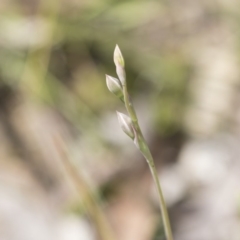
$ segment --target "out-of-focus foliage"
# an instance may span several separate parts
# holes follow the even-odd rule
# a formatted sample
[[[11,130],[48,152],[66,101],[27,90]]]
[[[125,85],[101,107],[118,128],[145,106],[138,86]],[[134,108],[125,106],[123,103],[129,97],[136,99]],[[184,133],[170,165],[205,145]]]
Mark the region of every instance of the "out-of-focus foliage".
[[[110,96],[105,87],[104,72],[113,73],[114,69],[111,60],[112,50],[117,42],[124,51],[124,55],[127,63],[128,83],[137,96],[143,93],[143,98],[148,99],[152,95],[149,103],[155,114],[155,129],[170,134],[177,130],[181,129],[181,115],[186,97],[186,84],[190,70],[190,66],[181,50],[181,46],[175,43],[169,43],[165,36],[172,33],[166,24],[171,24],[171,16],[167,17],[169,9],[166,3],[154,1],[123,1],[119,2],[103,1],[52,1],[30,2],[27,7],[24,3],[12,3],[8,7],[2,8],[1,27],[0,35],[2,40],[0,62],[1,73],[4,84],[10,85],[16,90],[20,87],[26,90],[25,94],[32,94],[43,101],[47,101],[68,115],[81,111],[81,119],[88,119],[92,115],[101,113],[112,104],[120,104]],[[32,73],[26,72],[30,66]],[[161,31],[168,32],[160,35]]]
[[[14,240],[68,240],[70,235],[79,239],[96,240],[95,232],[99,225],[93,221],[94,216],[85,210],[95,208],[85,198],[87,192],[93,192],[99,202],[104,203],[104,210],[119,240],[137,239],[141,240],[159,239],[162,235],[161,225],[149,176],[145,171],[146,165],[134,151],[134,147],[121,132],[113,109],[123,110],[122,103],[108,91],[105,80],[105,73],[116,77],[113,56],[115,45],[119,45],[124,56],[129,90],[142,128],[159,168],[176,240],[217,240],[224,239],[239,240],[239,219],[237,215],[239,203],[239,134],[240,114],[239,81],[240,77],[239,64],[239,29],[240,3],[234,0],[199,1],[185,0],[158,1],[154,0],[132,0],[126,1],[104,0],[0,0],[0,150],[0,223],[0,238]],[[70,160],[81,178],[79,191],[70,185],[71,174],[66,174],[62,162],[61,147],[56,147],[55,141],[59,137],[62,141]],[[86,213],[91,221],[92,225],[86,220]],[[69,217],[69,210],[75,217]]]

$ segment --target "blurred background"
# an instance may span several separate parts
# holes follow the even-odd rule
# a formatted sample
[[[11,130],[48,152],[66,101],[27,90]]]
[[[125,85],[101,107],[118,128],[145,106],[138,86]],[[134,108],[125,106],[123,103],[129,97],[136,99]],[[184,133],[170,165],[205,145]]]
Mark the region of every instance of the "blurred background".
[[[118,1],[106,0],[0,0],[0,198],[0,240],[165,240],[156,193],[147,164],[130,140],[120,131],[115,110],[125,112],[123,104],[106,89],[105,74],[116,76],[113,55],[114,45],[119,44],[125,59],[128,85],[143,131],[155,159],[169,211],[175,240],[240,240],[240,81],[240,3],[236,0],[171,0],[167,1],[145,0]]]

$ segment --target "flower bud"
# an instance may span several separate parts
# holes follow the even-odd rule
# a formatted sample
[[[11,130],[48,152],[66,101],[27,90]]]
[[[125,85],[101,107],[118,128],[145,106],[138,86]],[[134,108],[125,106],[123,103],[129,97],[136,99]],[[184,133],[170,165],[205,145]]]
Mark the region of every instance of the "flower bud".
[[[134,142],[135,146],[140,150],[140,142],[137,135],[135,135]]]
[[[119,47],[118,46],[117,44],[114,51],[114,62],[116,66],[116,67],[120,67],[120,65],[123,69],[124,67],[124,59],[121,52]]]
[[[116,72],[123,86],[124,84],[125,86],[126,80],[124,65],[124,59],[121,52],[119,47],[118,46],[117,44],[114,51],[114,62],[116,66]]]
[[[123,98],[123,94],[121,82],[118,79],[108,75],[106,75],[106,83],[109,90],[111,92],[121,99]]]
[[[126,115],[122,113],[118,112],[117,111],[118,120],[120,125],[122,129],[129,137],[133,139],[134,137],[134,133],[132,125],[132,121],[131,121],[130,117],[129,117]]]
[[[121,66],[117,66],[116,68],[116,72],[119,78],[122,85],[125,85],[126,83],[126,78],[125,69]]]

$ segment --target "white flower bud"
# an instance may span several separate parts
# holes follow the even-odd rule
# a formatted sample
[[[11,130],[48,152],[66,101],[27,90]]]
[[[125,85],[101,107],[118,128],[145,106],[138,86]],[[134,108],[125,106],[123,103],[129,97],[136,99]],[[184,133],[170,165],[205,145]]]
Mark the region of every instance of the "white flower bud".
[[[106,75],[106,83],[109,90],[111,92],[121,99],[122,99],[123,95],[123,92],[121,83],[118,79],[108,75]]]
[[[124,65],[124,59],[119,47],[118,46],[117,44],[114,51],[114,62],[116,66],[116,72],[123,86],[124,84],[125,86],[126,80]]]
[[[117,67],[121,66],[123,69],[124,65],[124,59],[119,47],[118,46],[117,44],[114,51],[114,62],[116,66]]]
[[[120,67],[116,67],[116,72],[120,80],[122,85],[125,85],[126,84],[126,80],[125,69],[123,67],[119,66]]]
[[[119,112],[117,112],[118,120],[120,125],[122,129],[129,137],[133,139],[134,137],[134,132],[133,130],[131,118],[124,114]]]
[[[140,143],[137,135],[135,135],[134,142],[135,146],[140,150]]]

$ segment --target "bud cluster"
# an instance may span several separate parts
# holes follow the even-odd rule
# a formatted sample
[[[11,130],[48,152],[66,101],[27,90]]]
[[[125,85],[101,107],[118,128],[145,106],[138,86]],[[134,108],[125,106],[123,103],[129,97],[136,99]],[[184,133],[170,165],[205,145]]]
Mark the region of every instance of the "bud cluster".
[[[119,78],[120,79],[107,75],[106,76],[106,83],[109,90],[111,92],[124,102],[124,93],[123,88],[126,87],[126,78],[124,66],[124,59],[119,47],[116,45],[114,52],[114,58],[113,58],[116,68],[116,72]],[[135,137],[135,133],[131,118],[123,113],[117,112],[118,120],[121,127],[123,131],[124,132],[132,139],[136,138]]]
[[[170,223],[165,202],[160,185],[155,164],[148,146],[143,136],[140,128],[138,122],[136,114],[133,106],[128,95],[127,87],[126,82],[126,76],[124,66],[124,59],[121,52],[117,44],[114,51],[114,62],[116,66],[116,72],[119,78],[116,78],[106,75],[106,81],[108,89],[119,98],[123,101],[128,112],[129,116],[122,113],[118,112],[117,113],[119,123],[124,133],[128,135],[133,141],[136,146],[140,151],[143,155],[149,165],[154,181],[155,181],[159,197],[159,202],[162,214],[164,228],[167,240],[173,240]]]

